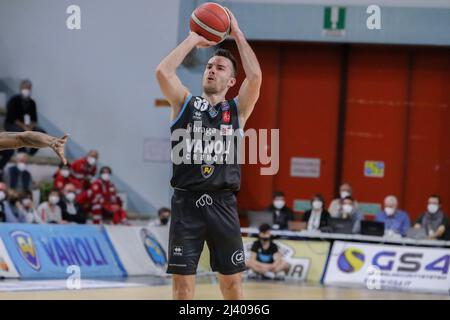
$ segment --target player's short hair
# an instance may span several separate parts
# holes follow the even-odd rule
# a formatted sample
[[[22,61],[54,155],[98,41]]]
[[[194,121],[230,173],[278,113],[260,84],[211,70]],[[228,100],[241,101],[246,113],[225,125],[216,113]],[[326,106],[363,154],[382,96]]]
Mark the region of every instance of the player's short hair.
[[[271,230],[271,226],[270,225],[265,223],[266,224],[262,224],[259,228],[259,232],[261,233],[264,233],[270,230]]]
[[[219,56],[224,57],[228,59],[232,62],[233,70],[233,76],[236,77],[237,75],[237,62],[235,58],[232,53],[229,50],[221,48],[217,50],[216,50],[213,55],[212,57],[217,56]]]

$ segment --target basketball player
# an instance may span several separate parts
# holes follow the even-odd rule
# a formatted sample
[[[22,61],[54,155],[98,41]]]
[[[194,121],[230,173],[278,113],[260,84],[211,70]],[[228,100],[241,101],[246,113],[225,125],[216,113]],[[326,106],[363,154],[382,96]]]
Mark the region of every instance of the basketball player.
[[[243,247],[237,210],[235,192],[240,188],[240,164],[184,164],[173,164],[173,176],[170,182],[175,191],[172,200],[172,217],[170,230],[168,254],[169,258],[167,272],[173,274],[173,299],[192,299],[194,295],[196,270],[205,240],[209,248],[211,269],[218,273],[221,291],[224,299],[242,299],[241,277],[245,267]],[[195,47],[208,47],[216,44],[195,33],[191,32],[157,67],[156,74],[161,89],[171,106],[171,131],[183,128],[186,132],[212,130],[223,130],[225,135],[242,129],[251,113],[259,96],[262,74],[257,58],[245,38],[233,14],[229,12],[231,23],[230,35],[236,42],[242,62],[246,77],[241,86],[237,97],[232,100],[226,100],[227,91],[236,84],[236,61],[229,51],[220,49],[208,61],[202,79],[203,91],[202,96],[193,96],[176,75],[176,70],[190,51]],[[199,124],[201,128],[190,130]],[[238,151],[234,144],[234,152]],[[193,151],[190,156],[195,156]]]
[[[67,162],[64,153],[64,146],[67,141],[68,135],[67,134],[60,138],[53,137],[49,135],[42,133],[33,131],[17,132],[0,132],[0,150],[22,148],[22,147],[37,148],[43,148],[48,147],[52,148],[62,161],[65,165]]]

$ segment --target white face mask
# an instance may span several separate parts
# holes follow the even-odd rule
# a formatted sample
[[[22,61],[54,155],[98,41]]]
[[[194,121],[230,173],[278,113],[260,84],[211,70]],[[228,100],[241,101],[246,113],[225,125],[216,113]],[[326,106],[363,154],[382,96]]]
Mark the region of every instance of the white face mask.
[[[323,205],[324,204],[320,201],[313,201],[312,204],[313,209],[318,210],[322,209]]]
[[[439,210],[439,206],[435,204],[428,204],[427,209],[428,212],[434,214]]]
[[[6,197],[6,193],[4,191],[0,191],[0,201],[3,201]]]
[[[49,198],[49,202],[54,205],[58,203],[59,201],[59,197],[57,196],[50,196]]]
[[[340,194],[341,199],[343,199],[351,195],[350,192],[346,191],[341,191]]]
[[[88,164],[92,166],[96,164],[96,158],[89,156],[87,159]]]
[[[26,170],[27,165],[25,163],[21,162],[20,161],[17,165],[18,170],[22,172]]]
[[[343,212],[347,214],[350,214],[352,212],[353,208],[353,206],[349,204],[344,204],[342,207]]]
[[[102,173],[101,175],[101,179],[105,181],[109,181],[110,179],[110,174],[108,173]]]
[[[65,178],[69,177],[70,173],[70,171],[66,169],[62,169],[60,172],[63,177]]]
[[[285,201],[283,200],[274,200],[273,202],[273,206],[277,209],[282,209],[285,205]]]
[[[395,209],[390,207],[385,207],[385,210],[384,210],[387,215],[390,216],[394,215],[395,211]]]
[[[65,197],[66,197],[66,198],[69,202],[73,202],[74,201],[76,196],[75,193],[71,192],[70,192],[68,193],[67,193]]]
[[[32,204],[32,200],[28,198],[26,198],[22,200],[22,204],[26,207],[30,207]]]
[[[30,97],[31,93],[31,90],[27,89],[22,89],[21,92],[22,96],[27,98]]]

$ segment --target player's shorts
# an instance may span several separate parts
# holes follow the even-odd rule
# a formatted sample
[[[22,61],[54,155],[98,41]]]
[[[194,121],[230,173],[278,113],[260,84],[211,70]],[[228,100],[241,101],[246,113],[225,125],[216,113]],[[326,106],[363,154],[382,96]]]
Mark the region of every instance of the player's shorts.
[[[172,207],[168,254],[169,258],[167,272],[171,274],[189,275],[196,274],[199,259],[206,241],[210,254],[210,263],[212,271],[218,272],[225,275],[229,275],[245,271],[245,259],[238,215],[236,197],[232,191],[198,192],[175,190],[171,203]]]

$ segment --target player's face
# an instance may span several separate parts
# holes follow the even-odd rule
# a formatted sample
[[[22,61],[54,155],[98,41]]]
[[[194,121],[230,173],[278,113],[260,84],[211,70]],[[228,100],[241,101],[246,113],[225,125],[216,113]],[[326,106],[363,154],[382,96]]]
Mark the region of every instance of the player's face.
[[[228,59],[224,57],[220,56],[214,56],[208,61],[203,77],[203,88],[205,93],[210,94],[216,94],[227,90],[231,87],[236,83],[233,73],[233,67],[232,62]]]

